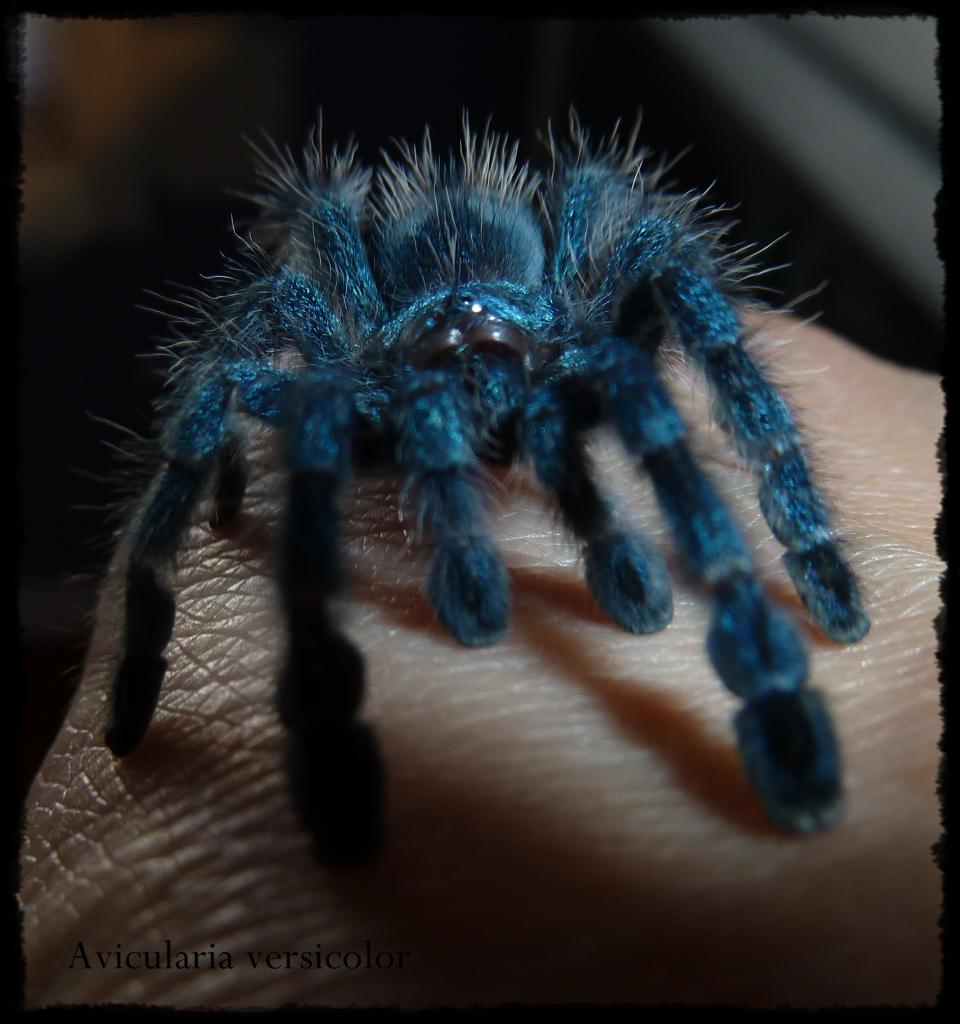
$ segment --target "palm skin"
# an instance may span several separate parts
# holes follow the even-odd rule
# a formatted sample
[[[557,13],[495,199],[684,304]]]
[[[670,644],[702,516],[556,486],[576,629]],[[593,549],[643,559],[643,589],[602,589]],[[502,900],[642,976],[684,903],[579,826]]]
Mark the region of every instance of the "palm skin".
[[[210,1007],[377,1004],[428,1006],[512,1001],[846,1005],[932,1002],[938,985],[939,876],[930,850],[937,837],[938,697],[933,626],[941,567],[932,537],[940,487],[934,449],[943,419],[938,381],[870,357],[821,330],[773,317],[756,321],[777,380],[787,385],[864,590],[874,627],[852,647],[832,644],[809,625],[810,680],[828,699],[843,747],[847,811],[836,828],[814,837],[793,838],[769,823],[744,777],[729,723],[737,702],[718,684],[703,650],[711,610],[704,593],[684,582],[647,484],[611,442],[599,445],[601,476],[620,497],[621,512],[666,552],[676,582],[674,620],[664,632],[639,638],[617,630],[592,603],[575,554],[527,471],[499,471],[501,507],[491,518],[512,577],[513,620],[504,641],[487,649],[461,649],[438,625],[422,594],[423,570],[396,510],[397,479],[368,475],[356,480],[345,524],[351,581],[337,612],[367,657],[366,719],[377,729],[388,774],[388,848],[374,864],[336,871],[320,868],[289,802],[283,768],[284,734],[271,702],[283,637],[270,570],[280,476],[267,445],[256,445],[245,511],[228,530],[213,534],[199,517],[179,560],[177,621],[160,708],[140,748],[118,763],[101,742],[122,601],[122,579],[110,572],[78,697],[29,794],[21,869],[28,1004],[121,1002]],[[764,586],[802,623],[805,619],[756,504],[756,484],[708,419],[697,374],[680,367],[671,388],[694,431],[699,458],[747,533]],[[156,950],[167,937],[177,949],[231,951],[234,970],[68,969],[79,941],[89,951]],[[367,937],[378,950],[410,951],[403,970],[253,969],[245,952],[360,948]]]

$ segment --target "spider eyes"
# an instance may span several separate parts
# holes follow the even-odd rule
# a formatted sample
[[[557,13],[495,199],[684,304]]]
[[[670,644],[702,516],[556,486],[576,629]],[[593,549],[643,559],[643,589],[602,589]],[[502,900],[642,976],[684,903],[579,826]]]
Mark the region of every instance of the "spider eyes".
[[[417,367],[432,367],[451,360],[462,361],[478,350],[493,351],[513,356],[528,367],[530,346],[527,334],[512,323],[485,313],[482,305],[468,296],[461,296],[459,304],[464,311],[455,313],[429,311],[411,324],[400,338],[397,347],[403,358]]]

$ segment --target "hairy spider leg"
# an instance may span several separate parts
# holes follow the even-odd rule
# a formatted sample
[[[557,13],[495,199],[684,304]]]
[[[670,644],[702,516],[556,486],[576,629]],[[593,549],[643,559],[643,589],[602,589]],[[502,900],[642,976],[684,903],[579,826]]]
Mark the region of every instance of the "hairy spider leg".
[[[164,433],[160,446],[168,464],[159,476],[133,530],[126,585],[124,654],[114,683],[111,716],[104,741],[116,756],[125,756],[138,745],[153,718],[167,664],[164,654],[172,633],[176,608],[172,590],[161,577],[172,571],[179,546],[190,523],[192,511],[202,495],[212,471],[217,472],[211,526],[224,526],[239,510],[245,489],[247,472],[239,434],[225,429],[230,395],[236,387],[249,412],[269,422],[276,421],[280,407],[277,392],[282,379],[249,360],[237,360],[221,369],[201,368]]]
[[[288,632],[288,649],[278,682],[277,705],[281,719],[289,732],[288,773],[294,805],[311,834],[318,857],[328,863],[354,863],[376,853],[382,842],[382,772],[376,742],[368,725],[355,720],[364,692],[364,664],[360,652],[338,629],[327,607],[342,583],[339,495],[348,477],[356,420],[352,376],[341,369],[307,371],[305,375],[267,368],[250,361],[237,361],[226,369],[245,411],[279,428],[285,437],[284,462],[289,475],[281,537],[279,584]],[[335,785],[318,786],[318,780],[337,780]]]
[[[114,686],[112,719],[105,740],[117,757],[131,752],[145,733],[155,709],[166,664],[163,653],[172,633],[175,611],[173,593],[157,574],[169,570],[216,460],[221,468],[241,460],[238,435],[225,427],[229,397],[235,391],[240,409],[285,432],[290,480],[283,535],[280,582],[290,637],[288,656],[280,680],[277,702],[281,718],[292,734],[288,753],[294,802],[314,838],[319,857],[333,862],[358,860],[377,849],[380,842],[381,773],[376,744],[367,726],[353,720],[363,695],[363,663],[360,654],[332,623],[325,604],[340,582],[337,493],[348,471],[354,409],[345,374],[333,370],[324,378],[307,378],[240,359],[225,363],[216,379],[202,378],[187,395],[163,442],[168,462],[135,529],[127,577],[125,652]],[[220,478],[216,494],[238,499],[237,486]],[[317,778],[337,778],[338,786],[324,788],[319,800]]]
[[[172,421],[163,438],[162,450],[167,460],[166,468],[159,474],[146,505],[134,527],[126,576],[124,649],[112,692],[111,718],[104,739],[115,756],[125,756],[139,744],[153,717],[167,665],[164,653],[172,634],[175,615],[174,594],[163,577],[172,571],[178,549],[211,471],[213,459],[223,440],[228,390],[225,380],[200,379],[189,392],[180,412]]]
[[[650,353],[640,346],[613,335],[602,342],[605,352],[596,359],[605,369],[607,412],[626,448],[650,474],[663,512],[692,575],[712,587],[715,609],[706,649],[722,682],[746,703],[734,719],[745,770],[772,818],[787,829],[810,833],[829,825],[840,815],[839,751],[830,720],[819,694],[804,688],[808,668],[805,652],[796,630],[787,617],[767,601],[754,574],[747,546],[713,487],[692,458],[684,441],[685,427],[656,372]]]
[[[329,864],[355,863],[374,855],[382,845],[383,781],[379,752],[371,728],[356,719],[364,691],[364,658],[333,622],[327,603],[341,585],[338,496],[350,470],[350,449],[355,439],[358,364],[356,339],[367,335],[383,313],[358,227],[357,201],[365,188],[365,174],[351,171],[351,156],[334,168],[324,168],[316,145],[307,144],[305,177],[281,153],[260,163],[261,176],[271,191],[254,198],[263,206],[265,221],[289,228],[282,254],[285,263],[266,276],[249,275],[251,283],[232,319],[247,326],[253,349],[263,360],[291,344],[307,363],[307,374],[296,376],[247,360],[235,360],[228,371],[246,411],[279,427],[285,436],[288,485],[281,539],[279,583],[288,631],[288,649],[278,682],[277,708],[289,733],[287,765],[292,801],[312,837],[317,858]],[[221,463],[215,516],[237,493],[238,471],[229,461]]]
[[[224,354],[227,378],[234,371],[238,383],[250,389],[248,396],[252,404],[248,409],[267,422],[277,422],[278,408],[265,403],[263,390],[270,378],[268,374],[256,384],[258,371],[254,356],[263,361],[266,370],[272,358],[292,345],[309,366],[326,364],[349,365],[353,357],[352,349],[345,341],[342,323],[331,305],[305,273],[287,266],[281,266],[271,273],[261,274],[264,255],[255,249],[245,262],[234,262],[234,269],[247,278],[246,285],[227,307],[222,319],[230,325],[231,337]],[[217,451],[211,528],[219,529],[229,524],[240,511],[250,472],[244,455],[245,441],[240,432],[228,430],[223,442]]]
[[[854,575],[845,561],[832,534],[827,512],[811,477],[794,422],[786,403],[767,381],[740,344],[741,327],[729,303],[707,276],[690,269],[676,269],[656,281],[688,352],[703,371],[711,389],[718,421],[731,437],[738,453],[760,478],[759,505],[772,532],[787,550],[781,558],[806,609],[829,638],[843,643],[860,640],[870,628]]]
[[[609,503],[598,494],[583,447],[582,428],[596,424],[595,413],[583,423],[583,409],[597,403],[592,393],[594,347],[575,345],[567,350],[560,373],[537,394],[530,411],[530,439],[535,465],[541,481],[555,496],[569,528],[583,542],[587,585],[600,607],[623,628],[634,633],[651,633],[666,627],[673,615],[673,599],[668,573],[659,551],[639,533],[622,531],[615,523]],[[591,331],[597,314],[590,303],[591,281],[610,243],[606,228],[598,229],[597,224],[618,225],[617,211],[631,192],[622,172],[603,160],[570,167],[556,186],[552,219],[554,242],[548,264],[548,287],[555,307],[564,311],[572,326],[590,324]]]
[[[625,532],[617,526],[609,502],[599,492],[592,478],[579,423],[584,401],[569,382],[547,382],[535,390],[528,405],[525,431],[527,447],[542,485],[555,497],[568,528],[583,545],[586,581],[593,597],[606,614],[624,629],[637,634],[653,633],[666,627],[673,615],[672,591],[665,563],[656,548],[638,534]]]
[[[283,415],[289,481],[281,550],[280,583],[289,635],[288,654],[279,679],[277,702],[281,718],[290,733],[288,764],[291,791],[296,808],[313,836],[316,854],[327,863],[356,862],[376,853],[382,845],[382,770],[376,742],[370,727],[356,720],[364,690],[364,663],[355,646],[341,633],[329,615],[328,600],[339,591],[342,580],[339,495],[348,476],[357,417],[351,382],[339,371],[313,372],[308,379],[300,379]]]
[[[507,629],[510,609],[509,584],[506,568],[489,535],[474,482],[480,468],[476,452],[478,441],[471,402],[461,367],[427,370],[408,367],[400,371],[396,396],[391,411],[397,442],[397,461],[409,472],[409,483],[417,492],[419,524],[435,543],[428,574],[427,593],[442,625],[460,642],[471,647],[492,644],[501,638]]]

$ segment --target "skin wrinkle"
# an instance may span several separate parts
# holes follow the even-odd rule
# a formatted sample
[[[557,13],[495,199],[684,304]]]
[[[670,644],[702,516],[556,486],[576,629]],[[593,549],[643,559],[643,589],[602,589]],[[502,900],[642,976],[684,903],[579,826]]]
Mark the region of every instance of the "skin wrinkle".
[[[249,501],[231,529],[211,535],[200,509],[175,581],[179,611],[158,713],[139,749],[115,763],[101,743],[122,584],[115,571],[107,583],[85,681],[28,799],[22,882],[29,1005],[126,999],[181,1006],[389,1003],[408,1006],[522,1000],[731,1002],[738,1005],[922,1002],[936,994],[938,877],[928,851],[939,830],[934,789],[938,738],[933,628],[939,571],[931,532],[939,488],[933,449],[943,408],[936,380],[867,357],[815,328],[794,328],[797,342],[777,346],[777,370],[829,446],[814,446],[814,474],[829,481],[875,623],[864,641],[845,648],[808,629],[812,681],[830,700],[845,754],[848,807],[836,829],[808,840],[785,836],[768,823],[742,774],[729,722],[737,703],[718,683],[703,652],[710,602],[679,574],[648,486],[606,441],[596,451],[624,522],[636,524],[668,557],[676,600],[674,620],[665,632],[638,638],[620,632],[599,613],[582,583],[582,565],[525,476],[496,474],[504,492],[491,505],[490,525],[511,569],[513,613],[510,631],[496,649],[466,650],[442,633],[423,595],[424,558],[397,514],[396,477],[365,475],[347,490],[350,513],[344,522],[349,586],[336,604],[337,617],[368,658],[368,694],[362,718],[377,729],[388,774],[388,849],[379,863],[337,873],[318,868],[285,793],[282,732],[271,703],[283,637],[277,626],[272,551],[283,481],[263,443],[254,448]],[[153,971],[66,971],[78,938],[91,950],[155,949],[164,937],[182,949],[351,949],[368,936],[377,948],[413,951],[408,971],[244,971]],[[703,407],[687,414],[700,448],[723,453],[706,467],[746,529],[764,583],[796,618],[799,607],[758,514],[754,481],[731,461],[724,432],[704,430]],[[768,329],[779,340],[787,329],[779,318]]]

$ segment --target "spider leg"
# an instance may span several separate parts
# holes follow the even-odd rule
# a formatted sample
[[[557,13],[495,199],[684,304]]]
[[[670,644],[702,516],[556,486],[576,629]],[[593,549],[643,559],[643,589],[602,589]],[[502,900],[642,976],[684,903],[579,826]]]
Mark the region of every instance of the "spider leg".
[[[288,656],[280,678],[277,701],[280,715],[291,734],[288,758],[294,803],[312,833],[319,857],[332,862],[356,861],[379,847],[381,794],[380,767],[375,742],[368,727],[353,720],[363,693],[363,660],[355,648],[338,630],[327,612],[326,599],[338,589],[340,578],[337,495],[348,471],[354,412],[350,388],[334,373],[327,379],[306,379],[247,360],[226,363],[221,377],[202,380],[193,388],[167,432],[163,448],[169,460],[135,529],[127,574],[125,650],[114,686],[112,717],[105,742],[118,757],[130,752],[139,742],[152,719],[166,665],[163,653],[172,633],[175,607],[171,589],[158,576],[171,567],[195,506],[216,463],[215,521],[225,522],[241,501],[246,473],[236,434],[227,434],[224,426],[230,392],[235,389],[242,409],[284,431],[290,480],[281,548],[280,585],[289,632]],[[325,786],[322,801],[317,799],[317,778],[337,779],[337,786]]]
[[[569,528],[584,545],[587,584],[595,600],[611,619],[628,631],[641,634],[659,631],[669,623],[673,612],[672,593],[666,567],[658,551],[642,537],[618,529],[608,502],[601,496],[592,478],[581,435],[576,423],[577,407],[575,396],[558,384],[544,384],[534,393],[528,407],[526,427],[526,442],[540,481],[554,496]]]
[[[279,413],[278,394],[286,376],[264,370],[252,361],[242,360],[227,365],[222,375],[200,374],[162,437],[162,449],[168,464],[158,477],[146,505],[133,530],[126,582],[124,652],[113,687],[110,720],[104,740],[115,756],[123,757],[138,746],[154,714],[167,664],[164,653],[173,631],[175,604],[173,593],[163,577],[171,573],[179,546],[189,526],[193,510],[202,495],[216,462],[218,477],[211,525],[221,526],[238,511],[245,483],[245,466],[237,435],[225,431],[229,396],[236,386],[248,410],[269,422],[275,422]]]
[[[472,409],[461,371],[457,369],[412,370],[402,375],[392,411],[397,440],[398,461],[410,472],[410,481],[418,493],[420,525],[435,540],[426,591],[442,625],[461,643],[474,647],[499,641],[508,626],[510,601],[507,571],[485,528],[473,480],[480,467],[475,451],[477,441]]]
[[[799,595],[813,619],[833,641],[855,642],[870,629],[854,574],[845,561],[831,531],[827,512],[812,479],[789,408],[739,344],[740,326],[726,298],[703,275],[688,269],[665,275],[658,282],[678,325],[685,348],[702,368],[713,394],[718,421],[729,433],[739,454],[760,478],[759,504],[770,529],[787,550],[782,559]]]
[[[746,771],[773,820],[794,831],[811,832],[830,825],[838,817],[841,801],[838,748],[828,714],[818,693],[804,688],[808,668],[804,648],[791,621],[767,600],[754,574],[748,548],[712,485],[693,460],[683,440],[685,428],[653,366],[650,354],[642,347],[612,336],[604,342],[606,409],[628,451],[641,462],[651,476],[662,509],[692,575],[712,587],[715,609],[707,644],[709,658],[724,684],[746,703],[734,720]]]
[[[339,527],[339,494],[349,473],[356,416],[351,382],[345,373],[314,371],[306,378],[241,360],[227,368],[245,410],[282,430],[285,438],[284,460],[289,476],[281,538],[279,583],[288,633],[288,650],[278,683],[277,708],[290,737],[287,758],[292,801],[312,836],[318,858],[329,863],[354,863],[376,852],[381,843],[382,774],[376,743],[369,726],[355,720],[364,692],[364,666],[361,654],[337,627],[328,610],[328,600],[338,592],[342,579]],[[318,791],[318,779],[337,782]]]
[[[379,756],[371,728],[356,719],[364,688],[364,663],[359,651],[339,630],[328,612],[328,600],[339,590],[342,578],[338,497],[349,471],[356,416],[351,386],[335,373],[298,383],[283,414],[289,482],[280,556],[280,587],[289,635],[288,652],[279,682],[277,701],[280,717],[289,731],[288,765],[292,796],[297,809],[312,835],[318,857],[328,862],[354,862],[372,854],[381,846],[382,781]],[[318,780],[335,780],[335,784],[318,787]]]
[[[191,514],[204,489],[211,467],[212,457],[221,445],[228,392],[223,380],[200,380],[188,395],[180,413],[174,418],[162,442],[167,465],[158,477],[147,504],[134,529],[126,575],[124,652],[113,686],[110,722],[105,735],[106,744],[116,756],[125,756],[137,746],[148,727],[155,710],[167,662],[163,655],[172,633],[175,613],[174,594],[163,578],[171,569],[180,543],[190,524]]]
[[[291,345],[310,363],[321,357],[342,355],[343,328],[327,300],[303,273],[285,266],[269,274],[252,277],[228,306],[225,315],[232,328],[231,346],[234,351],[254,350],[265,359]],[[217,453],[214,492],[214,509],[210,521],[211,528],[219,529],[227,525],[240,511],[248,479],[248,468],[243,453],[244,445],[238,433],[229,429]],[[276,423],[278,415],[276,390],[287,377],[249,358],[233,358],[225,362],[224,376],[237,385],[241,399],[247,410],[267,422]],[[253,266],[249,273],[257,269],[255,258],[247,256]]]

